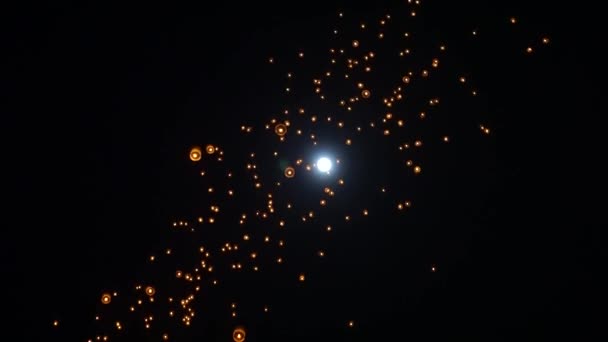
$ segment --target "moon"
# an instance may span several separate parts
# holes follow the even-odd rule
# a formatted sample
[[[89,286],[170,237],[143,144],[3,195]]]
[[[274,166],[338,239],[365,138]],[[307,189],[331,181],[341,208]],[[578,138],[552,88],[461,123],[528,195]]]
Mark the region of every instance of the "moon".
[[[323,157],[319,158],[316,164],[319,171],[327,173],[331,170],[332,166],[332,163],[330,159],[326,157]]]

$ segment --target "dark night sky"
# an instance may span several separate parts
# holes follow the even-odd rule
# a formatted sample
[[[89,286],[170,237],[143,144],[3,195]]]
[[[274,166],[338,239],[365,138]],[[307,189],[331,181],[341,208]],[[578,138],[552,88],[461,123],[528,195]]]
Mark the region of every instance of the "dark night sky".
[[[244,148],[232,132],[243,121],[255,122],[256,116],[277,105],[267,89],[278,86],[279,80],[260,67],[269,57],[314,46],[318,37],[325,36],[339,8],[365,18],[385,11],[381,5],[330,0],[287,3],[122,5],[102,3],[56,4],[6,10],[11,18],[3,23],[3,52],[8,59],[2,79],[7,108],[3,110],[4,206],[3,260],[6,313],[17,321],[3,330],[17,341],[81,341],[88,331],[102,288],[122,288],[149,274],[142,266],[151,250],[162,248],[170,220],[196,207],[197,191],[187,154],[191,145],[217,141],[227,150]],[[463,22],[488,21],[514,14],[526,19],[526,29],[550,33],[552,48],[521,69],[508,54],[479,66],[494,73],[476,75],[491,91],[489,103],[494,112],[497,137],[483,148],[469,141],[471,153],[436,163],[435,179],[423,180],[416,210],[409,216],[407,230],[387,217],[370,231],[355,230],[348,236],[333,241],[337,256],[318,270],[318,278],[326,279],[294,297],[295,289],[282,289],[286,313],[250,328],[248,341],[313,340],[375,341],[382,336],[402,340],[544,340],[566,336],[576,339],[605,336],[604,296],[600,282],[605,254],[601,229],[605,225],[604,127],[599,124],[606,112],[601,68],[604,63],[599,11],[585,5],[538,1],[532,8],[524,1],[501,2],[493,8],[467,1],[449,5],[429,2],[426,16],[448,28],[468,32]],[[200,310],[206,328],[200,340],[229,341],[234,322],[227,315]],[[357,317],[357,329],[330,328],[334,317],[338,323],[347,321],[350,313]],[[398,239],[407,239],[406,248],[383,248]],[[428,266],[433,259],[441,270],[429,276]],[[52,331],[51,321],[60,317],[61,331]],[[363,260],[356,251],[365,247],[371,255]],[[368,167],[370,178],[386,170]],[[253,284],[241,295],[256,296]]]

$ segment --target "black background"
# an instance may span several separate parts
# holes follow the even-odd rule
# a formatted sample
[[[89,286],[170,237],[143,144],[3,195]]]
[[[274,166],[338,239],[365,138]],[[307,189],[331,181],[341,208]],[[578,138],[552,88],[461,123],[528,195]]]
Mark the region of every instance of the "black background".
[[[254,85],[271,85],[273,80],[256,69],[268,56],[314,42],[314,37],[323,34],[339,7],[361,14],[380,5],[333,1],[310,1],[291,3],[201,3],[197,5],[153,4],[64,3],[7,9],[3,30],[4,96],[2,147],[4,157],[3,256],[6,315],[17,322],[3,329],[19,341],[70,340],[88,333],[82,323],[92,317],[100,289],[126,282],[159,239],[171,219],[189,205],[186,151],[193,144],[228,139],[221,133],[238,126],[239,119],[255,116],[250,104],[257,103]],[[396,256],[378,247],[391,236],[381,230],[371,243],[375,264],[358,271],[346,268],[342,276],[353,281],[356,272],[390,274],[362,292],[354,288],[351,304],[360,312],[357,331],[328,336],[315,322],[315,311],[289,312],[306,322],[281,318],[260,328],[259,340],[334,338],[371,341],[380,338],[427,340],[468,338],[474,340],[576,338],[605,336],[601,277],[605,255],[601,230],[605,224],[604,150],[603,117],[605,110],[600,12],[589,4],[520,1],[481,5],[466,1],[455,4],[430,4],[436,21],[458,25],[460,14],[483,19],[482,13],[523,13],[530,23],[550,32],[553,51],[529,70],[518,70],[527,82],[499,81],[511,72],[509,56],[492,62],[505,68],[493,75],[482,75],[497,91],[499,137],[493,146],[497,154],[489,165],[492,183],[482,195],[469,195],[466,185],[433,184],[430,193],[445,185],[454,187],[442,204],[438,200],[415,216],[422,247],[409,255],[413,265],[432,255],[443,269],[430,279],[418,274],[403,275],[389,266],[378,271],[378,263]],[[401,294],[406,302],[391,301],[386,293],[398,293],[409,282],[419,282],[416,292]],[[214,341],[229,340],[231,324],[218,323]],[[52,331],[50,322],[60,316],[65,336]],[[367,237],[354,234],[346,243],[359,247]]]

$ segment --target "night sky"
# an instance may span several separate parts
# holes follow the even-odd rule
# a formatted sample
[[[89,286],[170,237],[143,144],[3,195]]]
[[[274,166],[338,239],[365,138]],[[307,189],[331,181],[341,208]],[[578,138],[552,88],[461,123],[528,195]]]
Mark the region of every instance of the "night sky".
[[[281,3],[113,4],[98,2],[53,4],[7,9],[2,31],[5,58],[2,149],[5,159],[2,252],[5,324],[1,332],[16,341],[85,341],[106,335],[108,341],[232,341],[240,326],[249,341],[407,341],[600,339],[607,336],[602,275],[606,256],[602,228],[606,228],[604,146],[605,85],[601,73],[605,61],[600,12],[589,4],[515,1],[484,2],[466,1],[314,1]],[[329,157],[333,168],[327,173],[316,169],[318,158]]]

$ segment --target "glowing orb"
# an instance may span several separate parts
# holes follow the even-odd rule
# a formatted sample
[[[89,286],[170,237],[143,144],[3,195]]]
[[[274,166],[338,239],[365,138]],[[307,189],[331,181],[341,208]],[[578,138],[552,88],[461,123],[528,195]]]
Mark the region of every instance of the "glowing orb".
[[[155,291],[154,287],[150,286],[148,286],[145,290],[145,291],[148,296],[153,296],[155,293]]]
[[[198,147],[193,147],[190,152],[189,156],[192,161],[198,161],[201,159],[202,153],[200,148]]]
[[[109,304],[111,301],[111,295],[106,293],[101,296],[101,300],[102,304]]]
[[[292,167],[287,167],[284,172],[285,176],[288,178],[293,178],[295,175],[295,169]]]
[[[370,97],[371,96],[371,92],[368,90],[363,90],[361,94],[362,94],[362,97],[366,99]]]
[[[275,133],[279,136],[281,137],[285,135],[287,131],[287,128],[285,124],[280,124],[282,123],[275,125]]]
[[[209,154],[213,154],[215,151],[215,147],[212,145],[210,144],[206,146],[206,152]]]
[[[240,327],[236,327],[233,332],[233,341],[236,342],[243,342],[245,341],[246,333],[244,328],[239,326]]]
[[[328,172],[331,170],[332,166],[332,164],[330,159],[326,157],[321,157],[317,162],[317,167],[319,171],[324,172]]]

